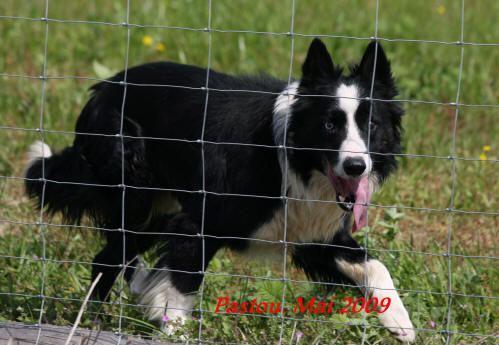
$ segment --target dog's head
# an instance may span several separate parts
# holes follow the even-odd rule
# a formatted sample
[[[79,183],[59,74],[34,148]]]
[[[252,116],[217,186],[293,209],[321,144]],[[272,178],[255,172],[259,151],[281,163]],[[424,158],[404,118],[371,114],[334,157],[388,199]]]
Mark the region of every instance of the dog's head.
[[[389,154],[400,152],[401,117],[404,111],[394,102],[384,102],[378,100],[392,100],[397,94],[389,62],[380,44],[372,41],[366,49],[360,63],[351,67],[349,73],[344,75],[341,69],[335,66],[324,44],[319,39],[315,39],[310,46],[306,59],[302,67],[303,74],[301,80],[291,85],[288,91],[295,94],[289,104],[288,115],[287,145],[296,148],[288,150],[290,165],[306,181],[315,169],[327,176],[339,196],[350,204],[354,211],[354,218],[360,217],[352,203],[369,202],[372,184],[380,185],[396,167],[395,157]],[[378,101],[370,101],[372,87],[372,98]]]

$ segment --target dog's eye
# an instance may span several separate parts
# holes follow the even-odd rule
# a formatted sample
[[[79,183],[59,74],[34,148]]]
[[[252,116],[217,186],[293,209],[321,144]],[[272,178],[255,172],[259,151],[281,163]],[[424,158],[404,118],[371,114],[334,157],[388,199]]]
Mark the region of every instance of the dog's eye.
[[[325,126],[325,129],[329,132],[333,132],[334,130],[334,124],[332,122],[328,121],[327,121],[324,126]]]
[[[373,131],[377,129],[377,124],[371,121],[370,124],[370,130]]]

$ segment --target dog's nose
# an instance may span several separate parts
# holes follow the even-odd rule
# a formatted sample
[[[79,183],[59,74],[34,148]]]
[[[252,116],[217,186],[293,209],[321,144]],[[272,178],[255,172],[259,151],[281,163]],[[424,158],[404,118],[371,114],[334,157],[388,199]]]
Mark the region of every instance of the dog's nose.
[[[360,176],[365,170],[366,168],[366,164],[363,158],[359,157],[356,157],[352,158],[346,158],[343,164],[343,169],[347,175],[354,177]]]

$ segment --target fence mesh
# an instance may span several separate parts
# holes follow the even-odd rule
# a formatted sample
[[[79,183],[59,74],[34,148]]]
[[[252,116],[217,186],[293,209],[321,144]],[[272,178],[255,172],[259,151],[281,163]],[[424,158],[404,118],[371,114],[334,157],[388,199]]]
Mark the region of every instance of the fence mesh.
[[[46,134],[102,136],[116,137],[115,135],[64,131],[44,128],[44,109],[46,97],[47,82],[51,80],[71,79],[120,84],[124,86],[119,137],[122,149],[121,166],[121,185],[109,185],[77,183],[50,180],[45,177],[45,164],[41,165],[43,187],[38,222],[30,222],[13,219],[0,219],[0,224],[6,224],[39,227],[43,249],[41,258],[11,255],[0,255],[3,259],[26,260],[37,260],[43,263],[39,294],[24,294],[13,291],[0,291],[0,295],[42,299],[38,319],[38,336],[36,344],[40,343],[45,304],[47,300],[53,300],[83,302],[79,299],[46,295],[46,272],[48,263],[73,264],[90,266],[97,265],[124,268],[127,264],[125,257],[125,235],[139,233],[125,228],[125,201],[127,189],[143,189],[198,194],[202,196],[202,221],[200,234],[192,235],[173,233],[168,235],[201,237],[203,244],[202,282],[199,291],[199,305],[193,310],[200,314],[197,339],[190,339],[190,343],[217,343],[203,336],[203,313],[214,313],[203,309],[205,289],[205,277],[235,277],[259,280],[284,282],[280,302],[285,305],[287,283],[303,283],[362,288],[367,286],[367,276],[362,286],[299,280],[288,277],[287,259],[288,245],[300,245],[344,247],[330,244],[300,243],[286,240],[288,201],[323,203],[337,203],[337,201],[312,200],[289,197],[285,187],[281,197],[213,192],[206,189],[205,145],[220,145],[247,146],[286,150],[322,150],[315,148],[294,147],[287,144],[285,132],[283,145],[267,145],[230,142],[218,142],[205,140],[205,129],[210,92],[236,92],[274,94],[266,91],[222,89],[209,87],[212,50],[212,33],[225,33],[289,37],[291,44],[287,82],[289,87],[292,81],[295,41],[296,37],[322,37],[326,38],[389,42],[457,46],[460,50],[457,90],[454,102],[407,99],[386,100],[373,98],[375,69],[373,73],[369,97],[358,100],[370,100],[369,120],[371,118],[373,101],[439,105],[454,108],[451,152],[449,156],[406,153],[387,153],[373,152],[368,148],[368,152],[380,155],[392,155],[411,158],[426,158],[451,162],[451,187],[449,205],[443,208],[368,203],[369,208],[394,209],[422,212],[435,212],[447,214],[449,220],[446,253],[439,253],[411,250],[395,250],[369,247],[369,232],[365,231],[362,250],[366,249],[366,253],[397,253],[422,255],[447,258],[448,289],[445,293],[415,289],[396,289],[401,293],[448,296],[448,309],[445,329],[415,328],[420,332],[436,332],[446,335],[446,344],[450,344],[452,335],[498,339],[498,335],[488,334],[456,332],[451,330],[452,308],[455,297],[478,298],[485,302],[498,300],[497,296],[465,294],[453,291],[452,277],[453,269],[453,258],[483,259],[498,260],[498,256],[457,254],[452,252],[453,225],[455,215],[479,215],[498,216],[499,212],[493,212],[459,209],[455,209],[456,162],[466,162],[481,161],[497,163],[499,159],[460,157],[456,151],[457,128],[460,108],[499,108],[497,104],[466,104],[460,101],[461,85],[465,47],[470,46],[498,47],[499,43],[485,43],[467,42],[464,33],[465,0],[461,0],[460,40],[455,42],[412,39],[391,39],[379,36],[379,0],[375,2],[375,25],[371,36],[362,37],[328,34],[306,34],[295,31],[295,0],[291,1],[289,11],[290,23],[289,32],[273,32],[242,30],[229,30],[212,27],[212,0],[208,0],[208,14],[205,27],[199,28],[162,25],[145,25],[130,22],[130,0],[126,0],[126,21],[122,23],[99,21],[71,20],[50,18],[50,0],[45,0],[43,18],[0,15],[0,21],[20,21],[44,23],[43,71],[41,76],[18,74],[0,73],[0,77],[11,78],[38,79],[41,83],[41,95],[38,128],[28,128],[0,125],[0,131],[38,132],[41,142],[46,143]],[[279,199],[284,205],[284,235],[281,241],[243,238],[250,241],[282,245],[284,249],[282,260],[282,276],[270,277],[216,273],[205,269],[205,239],[242,239],[234,236],[214,236],[205,234],[205,213],[206,199],[208,195],[219,196],[234,196],[250,198]],[[190,31],[208,35],[208,52],[206,68],[206,84],[198,87],[189,87],[178,85],[136,84],[126,81],[129,62],[131,28],[152,28],[168,30]],[[54,23],[95,25],[122,27],[126,34],[126,47],[123,67],[125,71],[123,80],[118,82],[84,76],[55,76],[47,74],[47,49],[49,42],[50,25]],[[202,130],[198,140],[141,136],[129,136],[123,133],[123,121],[128,85],[202,90],[206,91]],[[200,145],[202,154],[202,190],[191,190],[133,186],[125,183],[124,139],[156,140]],[[44,194],[47,183],[76,184],[94,187],[122,188],[122,228],[116,229],[77,225],[68,225],[49,222],[44,211]],[[93,232],[117,232],[123,235],[123,256],[121,265],[108,265],[82,261],[58,259],[46,256],[46,227],[62,229],[75,228]],[[138,304],[128,303],[123,299],[124,273],[118,277],[119,291],[117,302],[92,302],[106,304],[119,304],[117,336],[118,344],[126,343],[124,336],[128,336],[122,325],[124,307],[145,307]],[[306,319],[309,322],[363,326],[362,344],[366,343],[366,338],[370,328],[383,328],[383,326],[369,324],[364,315],[361,323],[340,322],[320,319]],[[255,317],[279,319],[281,324],[279,343],[284,343],[283,332],[286,320],[299,321],[304,319],[281,315],[243,314]],[[151,272],[161,270],[195,274],[200,273],[148,267]],[[0,176],[4,180],[28,180],[20,176]],[[288,168],[287,154],[284,154],[284,171]],[[287,174],[283,174],[283,186],[287,185]],[[300,97],[316,97],[319,95],[300,95]],[[185,339],[172,339],[180,342]],[[368,129],[368,139],[371,133]]]

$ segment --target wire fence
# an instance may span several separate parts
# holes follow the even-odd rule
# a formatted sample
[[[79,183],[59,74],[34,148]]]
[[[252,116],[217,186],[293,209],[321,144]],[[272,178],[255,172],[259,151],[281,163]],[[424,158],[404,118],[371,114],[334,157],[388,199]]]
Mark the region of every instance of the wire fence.
[[[213,33],[231,33],[290,37],[291,45],[287,82],[289,88],[292,78],[295,37],[317,37],[396,42],[415,42],[424,44],[453,45],[460,47],[460,63],[455,102],[406,99],[387,100],[374,98],[374,68],[369,97],[356,99],[370,101],[369,121],[372,115],[372,101],[429,104],[454,107],[451,155],[446,156],[406,153],[388,153],[374,152],[369,149],[370,139],[367,140],[369,153],[413,158],[417,157],[451,161],[451,179],[452,183],[449,203],[447,208],[432,208],[403,205],[387,205],[368,203],[369,208],[397,209],[448,214],[449,222],[446,253],[438,253],[410,250],[394,250],[369,247],[367,230],[364,236],[362,250],[366,250],[366,260],[368,252],[375,252],[413,254],[447,258],[448,274],[448,291],[440,292],[411,289],[396,289],[400,292],[448,296],[448,309],[445,329],[415,328],[421,332],[440,333],[446,337],[446,344],[450,343],[452,335],[498,339],[498,335],[451,331],[452,306],[455,296],[488,300],[499,300],[498,296],[474,295],[455,292],[452,288],[453,258],[462,258],[498,260],[498,256],[482,255],[468,255],[452,253],[453,222],[455,214],[498,216],[499,212],[491,212],[459,209],[455,209],[456,161],[482,161],[497,163],[498,159],[478,159],[458,156],[456,152],[456,134],[460,108],[470,107],[498,109],[498,104],[464,104],[460,100],[464,50],[465,46],[480,46],[499,47],[499,43],[477,43],[465,41],[464,28],[465,0],[461,0],[460,40],[455,42],[408,39],[390,39],[378,36],[379,10],[379,0],[376,1],[375,21],[372,36],[366,37],[300,33],[295,31],[295,0],[291,4],[291,25],[288,32],[273,32],[242,30],[225,30],[212,27],[212,0],[208,0],[208,16],[205,27],[200,28],[160,25],[143,25],[130,22],[130,0],[126,0],[126,22],[116,23],[100,21],[50,19],[49,0],[45,0],[45,13],[43,18],[0,15],[0,20],[36,21],[45,23],[43,59],[43,72],[41,76],[1,73],[0,77],[37,79],[41,81],[41,93],[39,117],[39,125],[36,129],[0,125],[0,130],[32,132],[38,133],[41,141],[45,144],[45,134],[61,134],[112,137],[119,137],[121,145],[121,183],[110,185],[56,181],[45,178],[45,159],[42,165],[42,194],[38,222],[30,222],[8,219],[0,219],[0,223],[39,227],[42,240],[42,257],[38,258],[10,255],[0,255],[0,257],[18,260],[35,260],[43,263],[41,284],[39,294],[24,294],[13,292],[0,292],[3,295],[42,299],[37,325],[39,329],[36,344],[40,344],[44,307],[47,300],[84,302],[78,299],[46,295],[47,263],[67,263],[90,266],[95,265],[122,268],[127,265],[125,253],[125,235],[140,233],[125,227],[125,207],[126,189],[144,189],[202,195],[202,220],[199,234],[169,233],[170,236],[201,237],[203,245],[202,282],[199,291],[199,305],[191,311],[200,312],[198,335],[197,339],[190,339],[191,343],[218,343],[203,338],[203,314],[214,311],[202,309],[205,290],[205,276],[234,277],[283,282],[281,304],[285,305],[286,282],[367,288],[367,277],[364,275],[364,284],[358,285],[295,280],[287,277],[287,262],[288,246],[327,246],[357,250],[352,248],[331,244],[305,243],[286,240],[288,201],[323,203],[339,203],[335,200],[310,200],[288,196],[285,187],[280,197],[271,196],[225,193],[206,190],[205,145],[221,145],[246,146],[287,150],[303,150],[312,151],[326,149],[295,147],[286,144],[286,133],[282,145],[267,145],[233,142],[216,142],[205,139],[205,128],[210,94],[217,92],[279,94],[265,91],[224,89],[209,87]],[[138,84],[127,81],[127,70],[129,66],[130,28],[152,28],[200,32],[208,34],[208,53],[205,86],[189,87],[178,85]],[[47,74],[47,52],[50,23],[101,25],[123,27],[126,33],[126,51],[124,61],[124,79],[118,82],[83,76],[52,76]],[[44,128],[44,108],[48,80],[74,79],[121,84],[124,88],[121,110],[120,132],[116,135],[53,130]],[[128,86],[179,88],[206,91],[202,128],[199,139],[195,140],[142,136],[130,136],[123,133],[124,110]],[[198,190],[135,186],[125,184],[124,139],[156,140],[200,145],[202,164],[202,188]],[[284,207],[284,235],[282,240],[277,241],[205,234],[206,197],[210,195],[282,200]],[[118,229],[75,225],[55,224],[46,220],[44,195],[47,183],[113,188],[122,188],[122,225]],[[235,239],[283,245],[282,277],[267,277],[216,273],[205,269],[205,239],[231,240]],[[46,227],[69,228],[78,228],[94,232],[112,232],[123,233],[123,253],[122,264],[110,265],[74,260],[64,260],[47,257]],[[119,305],[118,328],[115,333],[118,337],[118,344],[126,342],[124,337],[128,335],[122,325],[124,307],[147,307],[143,305],[127,303],[123,300],[124,274],[118,278],[119,290],[118,302],[93,302]],[[279,345],[283,342],[284,323],[288,320],[299,321],[304,319],[286,316],[282,313],[276,316],[240,313],[254,317],[279,319],[281,323]],[[369,324],[363,315],[363,322],[354,324],[363,328],[362,345],[366,342],[368,328],[385,328],[378,325]],[[318,319],[307,319],[308,322],[354,325],[353,323]],[[151,271],[169,271],[190,274],[200,274],[195,272],[147,267]],[[0,176],[1,180],[29,180],[19,176]],[[284,154],[284,171],[288,169],[287,154]],[[338,97],[319,95],[303,95],[299,97]],[[284,173],[282,184],[286,187],[288,174]],[[368,138],[372,135],[368,126]],[[145,234],[161,234],[149,232]]]

